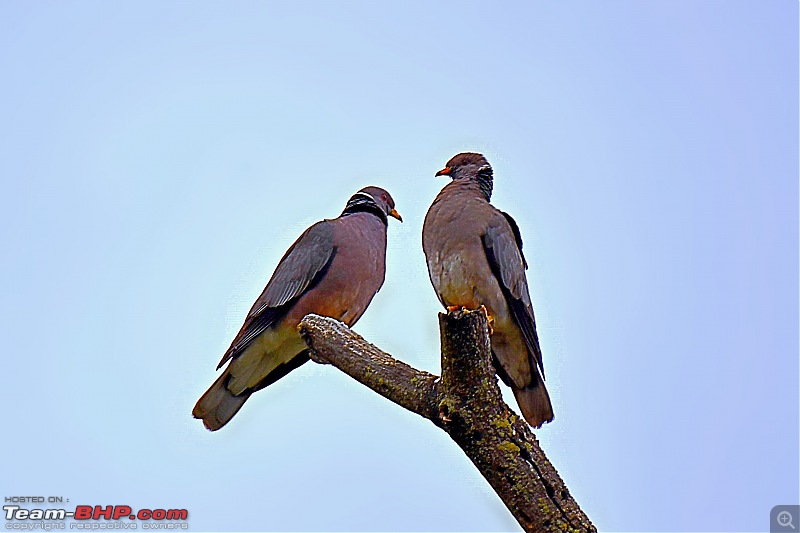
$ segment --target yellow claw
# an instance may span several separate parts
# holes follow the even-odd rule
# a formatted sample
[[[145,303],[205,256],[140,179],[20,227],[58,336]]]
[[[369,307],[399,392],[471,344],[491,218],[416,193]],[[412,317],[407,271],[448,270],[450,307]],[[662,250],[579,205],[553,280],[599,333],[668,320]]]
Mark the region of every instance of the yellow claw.
[[[492,315],[488,312],[487,308],[483,305],[479,306],[479,310],[481,310],[486,314],[487,318],[489,334],[490,336],[492,335],[494,331],[493,327],[494,319]]]

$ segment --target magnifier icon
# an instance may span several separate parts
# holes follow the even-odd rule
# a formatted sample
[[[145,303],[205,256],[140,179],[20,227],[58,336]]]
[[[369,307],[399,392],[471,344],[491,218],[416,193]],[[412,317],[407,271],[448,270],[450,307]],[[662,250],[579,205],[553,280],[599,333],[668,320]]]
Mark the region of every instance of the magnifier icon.
[[[783,527],[789,526],[794,530],[796,529],[792,522],[793,518],[791,513],[787,511],[782,511],[776,515],[776,519],[779,525]]]

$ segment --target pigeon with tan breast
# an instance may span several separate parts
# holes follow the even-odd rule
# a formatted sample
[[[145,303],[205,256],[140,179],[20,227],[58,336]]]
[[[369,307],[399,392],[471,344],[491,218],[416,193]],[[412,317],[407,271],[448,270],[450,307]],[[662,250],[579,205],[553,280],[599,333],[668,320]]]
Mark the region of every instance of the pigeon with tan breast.
[[[441,303],[450,310],[461,308],[476,309],[484,305],[491,319],[491,345],[496,371],[503,381],[511,387],[524,417],[531,426],[538,427],[554,418],[551,402],[543,380],[543,363],[525,271],[527,267],[522,251],[522,239],[517,225],[511,216],[490,205],[493,182],[493,170],[483,155],[476,153],[461,153],[452,158],[435,176],[447,175],[453,180],[443,188],[429,209],[425,218],[422,238],[430,279]]]
[[[387,228],[389,216],[402,220],[389,193],[381,188],[370,186],[362,189],[351,197],[340,217],[318,222],[305,231],[284,255],[264,290],[249,312],[241,329],[217,367],[229,364],[194,407],[192,416],[202,420],[207,429],[214,431],[226,425],[253,393],[268,386],[309,360],[307,348],[296,327],[305,315],[312,313],[337,319],[350,326],[356,323],[384,282]]]

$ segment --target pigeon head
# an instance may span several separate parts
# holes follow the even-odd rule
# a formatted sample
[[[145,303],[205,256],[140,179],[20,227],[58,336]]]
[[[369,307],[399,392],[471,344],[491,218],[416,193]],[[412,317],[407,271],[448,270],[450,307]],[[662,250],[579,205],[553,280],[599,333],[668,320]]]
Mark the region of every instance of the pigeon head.
[[[482,154],[470,152],[467,152],[458,154],[449,160],[444,168],[436,173],[436,176],[448,175],[452,180],[467,180],[474,181],[478,183],[482,192],[488,201],[491,196],[493,185],[493,172],[491,166]]]
[[[359,212],[369,212],[374,214],[383,220],[388,224],[388,215],[402,222],[402,218],[395,208],[395,203],[389,192],[379,187],[368,186],[355,193],[348,201],[342,215],[343,216]]]

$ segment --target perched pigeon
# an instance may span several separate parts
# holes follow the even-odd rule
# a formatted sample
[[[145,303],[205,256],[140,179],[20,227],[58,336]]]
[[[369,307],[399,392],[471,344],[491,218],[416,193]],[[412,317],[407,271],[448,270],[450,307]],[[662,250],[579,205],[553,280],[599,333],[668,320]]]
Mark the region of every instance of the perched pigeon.
[[[220,429],[236,414],[251,394],[273,383],[308,360],[307,348],[296,328],[304,316],[311,313],[335,318],[351,326],[360,318],[384,281],[388,215],[402,221],[390,193],[380,188],[371,186],[362,189],[349,199],[343,212],[338,218],[324,220],[313,225],[300,236],[282,258],[266,287],[249,312],[241,329],[224,355],[217,369],[228,363],[227,367],[195,405],[193,414],[211,431]]]
[[[449,309],[462,308],[476,309],[484,305],[492,321],[491,344],[495,367],[502,380],[511,387],[524,417],[531,426],[538,427],[554,418],[551,402],[543,381],[543,364],[525,272],[527,265],[522,252],[522,241],[518,227],[512,217],[489,204],[493,186],[493,170],[483,155],[475,153],[461,153],[452,158],[435,176],[446,175],[453,180],[443,188],[429,209],[423,225],[423,246],[431,281],[441,303]]]

